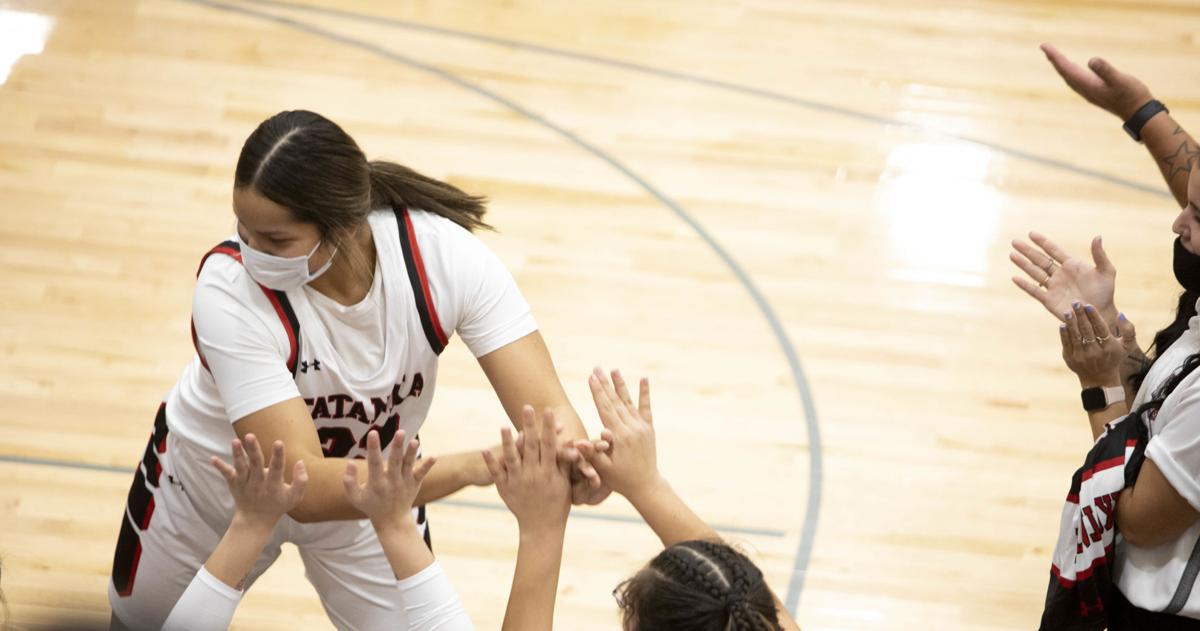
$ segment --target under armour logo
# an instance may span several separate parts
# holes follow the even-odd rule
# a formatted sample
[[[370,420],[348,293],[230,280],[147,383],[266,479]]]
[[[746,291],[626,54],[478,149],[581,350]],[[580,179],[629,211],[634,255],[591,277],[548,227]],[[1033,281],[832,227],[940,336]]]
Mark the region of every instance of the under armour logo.
[[[315,359],[310,363],[309,361],[305,360],[301,362],[301,367],[300,369],[302,373],[307,373],[310,367],[319,372],[321,368],[320,360]]]

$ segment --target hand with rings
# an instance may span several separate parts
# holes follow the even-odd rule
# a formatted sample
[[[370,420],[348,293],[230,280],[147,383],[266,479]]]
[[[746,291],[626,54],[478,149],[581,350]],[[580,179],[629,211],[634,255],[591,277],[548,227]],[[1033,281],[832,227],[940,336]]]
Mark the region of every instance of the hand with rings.
[[[1039,233],[1032,232],[1028,235],[1037,248],[1021,240],[1014,240],[1012,244],[1015,251],[1010,254],[1010,260],[1027,274],[1028,278],[1013,277],[1013,282],[1061,320],[1075,302],[1084,302],[1095,306],[1106,321],[1115,322],[1117,313],[1114,303],[1116,269],[1105,253],[1100,237],[1093,239],[1091,247],[1094,266],[1069,255],[1056,244]]]
[[[1118,326],[1114,334],[1094,306],[1076,303],[1062,316],[1065,323],[1060,325],[1060,335],[1065,363],[1079,378],[1084,387],[1120,384],[1120,367],[1128,354],[1121,336],[1122,327]]]

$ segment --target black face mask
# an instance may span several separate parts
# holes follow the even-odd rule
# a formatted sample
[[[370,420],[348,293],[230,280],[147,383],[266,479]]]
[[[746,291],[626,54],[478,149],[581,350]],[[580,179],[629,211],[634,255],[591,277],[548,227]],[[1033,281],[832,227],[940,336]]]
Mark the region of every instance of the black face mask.
[[[1200,255],[1193,254],[1184,248],[1180,238],[1177,238],[1174,243],[1173,267],[1175,276],[1180,285],[1186,290],[1194,292],[1200,291]]]

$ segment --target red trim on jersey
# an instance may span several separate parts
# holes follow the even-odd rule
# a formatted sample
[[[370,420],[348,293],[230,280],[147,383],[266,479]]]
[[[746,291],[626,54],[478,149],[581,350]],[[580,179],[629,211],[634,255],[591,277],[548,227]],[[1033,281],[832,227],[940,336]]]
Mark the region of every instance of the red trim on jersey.
[[[155,510],[155,500],[152,494],[145,513],[142,519],[142,522],[139,527],[143,531],[148,528]]]
[[[132,594],[142,551],[142,547],[139,540],[134,551],[131,567],[126,588],[118,591],[118,596],[123,597],[127,597]]]
[[[288,337],[290,350],[287,365],[289,369],[294,373],[299,351],[297,336],[291,325],[282,305],[274,292],[266,287],[259,285],[265,295],[275,310],[279,318]]]
[[[1123,455],[1099,462],[1091,469],[1084,472],[1081,477],[1081,482],[1089,479],[1096,473],[1112,468],[1122,466],[1125,464],[1125,456]]]
[[[449,341],[439,320],[434,304],[423,264],[423,260],[408,211],[403,212],[405,228],[409,238],[409,242],[411,246],[417,274],[420,280],[421,290],[424,295],[429,315],[439,342],[444,346],[448,345]]]
[[[1070,588],[1076,583],[1090,578],[1093,572],[1099,567],[1107,564],[1107,557],[1102,556],[1093,560],[1089,567],[1076,573],[1076,580],[1067,579],[1061,576],[1061,570],[1053,563],[1051,572],[1054,577],[1063,587]],[[1111,550],[1112,546],[1105,546],[1106,551]]]
[[[294,376],[298,364],[299,352],[298,332],[295,328],[275,292],[262,284],[256,283],[276,311],[289,340],[289,357],[287,361],[287,366]],[[240,250],[233,242],[228,241],[217,245],[204,255],[197,270],[196,276],[199,277],[205,263],[214,254],[221,254],[229,256],[240,264],[244,264]],[[191,325],[192,338],[194,347],[203,367],[211,371],[198,343],[198,339],[193,319]]]
[[[233,258],[239,263],[242,263],[242,257],[239,250],[222,243],[216,246],[203,256],[196,273],[197,277],[199,276],[205,263],[212,254],[224,254]]]

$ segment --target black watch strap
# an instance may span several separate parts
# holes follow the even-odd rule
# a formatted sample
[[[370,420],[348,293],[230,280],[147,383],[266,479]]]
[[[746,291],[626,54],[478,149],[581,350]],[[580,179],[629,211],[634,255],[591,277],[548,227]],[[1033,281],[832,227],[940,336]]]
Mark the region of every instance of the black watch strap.
[[[1083,389],[1081,393],[1081,397],[1083,406],[1086,411],[1091,412],[1099,411],[1105,409],[1111,405],[1125,400],[1125,393],[1123,388],[1119,386],[1111,387],[1095,387]]]
[[[1160,101],[1152,99],[1140,108],[1124,123],[1123,128],[1135,141],[1141,142],[1141,131],[1147,122],[1156,115],[1161,112],[1169,112],[1168,108]]]
[[[1108,406],[1103,389],[1098,387],[1082,389],[1081,395],[1083,407],[1086,411],[1091,412],[1101,410]]]

